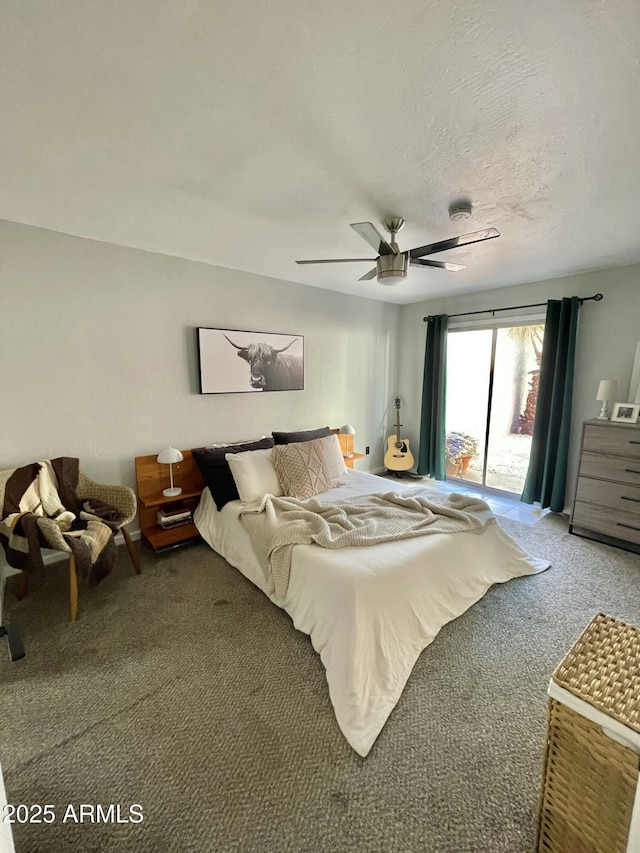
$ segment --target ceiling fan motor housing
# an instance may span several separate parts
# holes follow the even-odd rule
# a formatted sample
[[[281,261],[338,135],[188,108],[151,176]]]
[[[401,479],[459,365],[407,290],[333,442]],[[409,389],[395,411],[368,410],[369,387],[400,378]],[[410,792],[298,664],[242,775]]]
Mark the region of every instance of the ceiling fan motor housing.
[[[384,255],[379,256],[377,263],[377,279],[379,283],[386,285],[394,285],[408,277],[409,253],[404,251],[404,253]]]

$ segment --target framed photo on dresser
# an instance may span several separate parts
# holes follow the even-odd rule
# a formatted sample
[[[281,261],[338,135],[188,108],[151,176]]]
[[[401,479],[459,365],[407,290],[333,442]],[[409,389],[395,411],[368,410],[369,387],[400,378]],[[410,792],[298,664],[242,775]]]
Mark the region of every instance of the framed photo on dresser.
[[[640,412],[640,404],[617,402],[619,403],[614,403],[610,420],[613,422],[617,422],[635,424],[638,420]]]

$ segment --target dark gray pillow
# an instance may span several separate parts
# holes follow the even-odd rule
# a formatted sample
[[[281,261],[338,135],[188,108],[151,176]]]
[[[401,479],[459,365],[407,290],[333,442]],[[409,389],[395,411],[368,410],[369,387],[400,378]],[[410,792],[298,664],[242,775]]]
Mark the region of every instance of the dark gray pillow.
[[[271,432],[276,445],[288,444],[308,441],[327,436],[331,434],[331,429],[328,426],[316,429],[304,431],[290,432]]]
[[[271,448],[274,446],[274,440],[268,437],[252,442],[216,447],[205,447],[193,449],[192,455],[198,467],[219,511],[229,502],[239,499],[239,493],[229,465],[225,458],[225,454]]]

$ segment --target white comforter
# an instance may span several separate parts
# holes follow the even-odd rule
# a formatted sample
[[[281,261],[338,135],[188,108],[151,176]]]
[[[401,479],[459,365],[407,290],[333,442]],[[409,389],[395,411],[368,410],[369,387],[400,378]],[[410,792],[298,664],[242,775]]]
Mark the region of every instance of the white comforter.
[[[441,628],[477,602],[493,584],[544,570],[550,563],[528,556],[492,519],[482,531],[458,533],[438,533],[412,539],[330,551],[315,545],[296,545],[293,549],[289,586],[284,601],[279,603],[290,615],[296,628],[308,634],[324,665],[338,725],[352,747],[362,756],[367,755],[399,698],[420,652],[431,643]],[[252,549],[247,531],[239,518],[243,505],[235,500],[218,513],[207,489],[195,514],[195,524],[206,542],[267,594],[267,580]],[[390,480],[351,470],[344,485],[316,497],[324,503],[357,495],[389,492]],[[400,491],[408,487],[393,482],[390,489]]]

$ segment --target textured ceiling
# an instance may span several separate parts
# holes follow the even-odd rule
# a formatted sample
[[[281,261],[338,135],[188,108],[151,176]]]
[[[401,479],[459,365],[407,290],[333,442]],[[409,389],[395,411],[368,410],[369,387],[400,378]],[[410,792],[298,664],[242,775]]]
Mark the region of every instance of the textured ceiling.
[[[368,2],[344,0],[225,3],[190,0],[55,0],[4,0],[0,7],[0,217],[90,238],[208,262],[306,284],[399,303],[640,262],[640,3],[635,0],[488,0]],[[398,240],[403,249],[493,225],[501,238],[436,257],[469,265],[463,272],[411,269],[409,282],[393,287],[355,280],[373,265],[295,266],[295,258],[373,256],[369,247],[347,225],[368,219],[377,224],[387,215],[401,215],[408,221]],[[461,196],[474,202],[474,217],[462,223],[447,220],[448,204]]]

